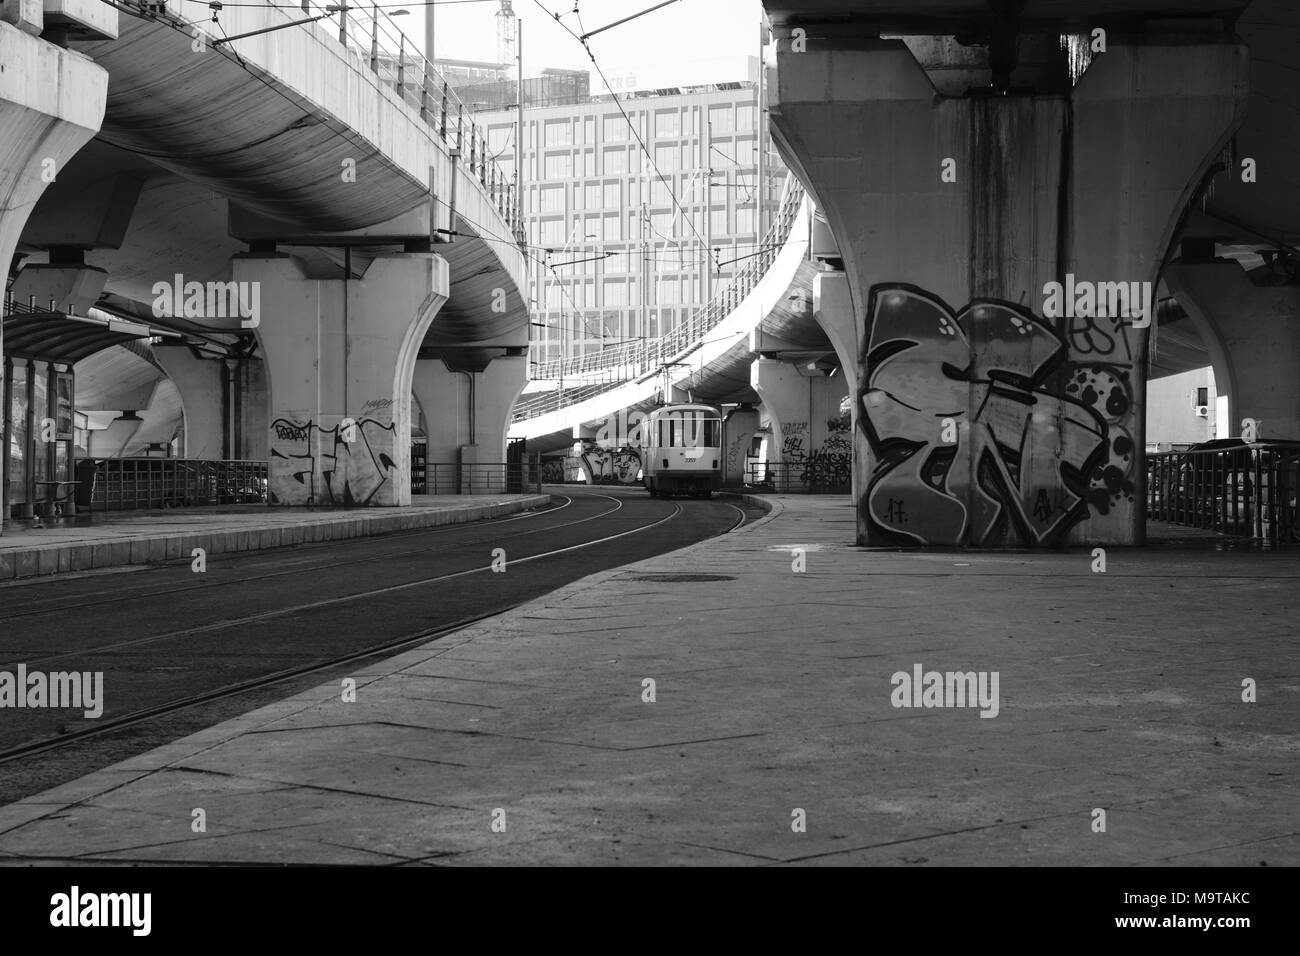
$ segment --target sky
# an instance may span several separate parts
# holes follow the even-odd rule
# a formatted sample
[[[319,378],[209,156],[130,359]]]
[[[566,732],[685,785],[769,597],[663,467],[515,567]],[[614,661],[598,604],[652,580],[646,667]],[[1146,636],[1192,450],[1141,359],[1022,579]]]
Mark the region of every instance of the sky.
[[[681,0],[589,39],[590,49],[612,84],[617,78],[635,90],[746,79],[746,57],[757,57],[762,9],[760,0]],[[524,76],[537,76],[543,68],[590,69],[591,63],[579,42],[552,19],[551,13],[561,13],[561,22],[579,35],[654,6],[661,0],[539,0],[511,0],[515,15],[523,22]],[[498,0],[438,0],[431,6],[402,6],[400,0],[381,0],[381,7],[411,10],[396,23],[420,47],[424,42],[424,17],[433,10],[437,58],[495,61]],[[603,92],[602,85],[593,70],[591,92]]]

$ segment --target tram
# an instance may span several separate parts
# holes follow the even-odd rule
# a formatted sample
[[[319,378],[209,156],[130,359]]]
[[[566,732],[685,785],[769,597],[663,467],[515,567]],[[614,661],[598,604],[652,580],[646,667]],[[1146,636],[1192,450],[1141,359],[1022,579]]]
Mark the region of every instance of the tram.
[[[720,407],[698,403],[674,403],[661,406],[653,411],[643,423],[643,481],[651,497],[669,497],[678,493],[707,498],[722,487],[722,415]]]

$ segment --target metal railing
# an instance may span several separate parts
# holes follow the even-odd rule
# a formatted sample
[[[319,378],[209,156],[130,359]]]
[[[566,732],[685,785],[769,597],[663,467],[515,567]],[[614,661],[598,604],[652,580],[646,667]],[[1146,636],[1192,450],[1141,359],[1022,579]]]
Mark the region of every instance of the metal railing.
[[[395,91],[410,105],[418,108],[421,117],[439,136],[448,147],[459,151],[459,163],[483,185],[517,242],[527,239],[514,177],[507,178],[489,152],[486,134],[470,117],[471,112],[459,98],[447,80],[404,34],[384,8],[375,3],[350,5],[340,14],[340,40],[366,57],[370,70]],[[305,10],[309,0],[303,0]]]
[[[575,404],[601,393],[612,386],[606,382],[581,384],[562,390],[562,395],[552,392],[544,392],[522,398],[512,410],[512,421],[519,421],[539,415],[556,408]]]
[[[607,389],[629,379],[639,377],[679,357],[699,344],[707,334],[733,312],[764,276],[788,239],[804,197],[804,187],[791,172],[784,183],[782,201],[760,249],[735,275],[730,283],[716,294],[709,303],[665,335],[643,342],[637,341],[578,356],[537,364],[531,376],[535,379],[557,380],[607,371],[621,373],[621,379],[601,385]],[[558,392],[547,393],[548,399],[529,400],[524,414],[518,406],[511,415],[514,422],[559,409],[574,402]]]
[[[469,495],[541,493],[542,471],[540,460],[534,458],[516,462],[476,463],[427,463],[426,468],[425,494],[433,495]]]
[[[349,5],[343,0],[336,4],[313,3],[309,0],[299,0],[302,14],[324,14],[333,6],[330,18],[320,20],[314,25],[327,30],[336,21],[339,42],[358,54],[365,65],[410,106],[417,108],[421,119],[436,133],[449,150],[458,150],[458,164],[483,185],[517,242],[527,241],[519,194],[512,177],[507,177],[489,154],[485,132],[470,117],[471,113],[443,76],[403,32],[384,8],[373,2]],[[287,17],[296,19],[298,12],[283,3],[267,1],[267,6],[284,10]],[[137,0],[137,4],[149,13],[147,0]],[[177,13],[174,18],[182,25],[186,23]],[[301,28],[312,29],[309,23]]]
[[[747,486],[779,493],[841,494],[851,493],[851,471],[843,463],[812,460],[797,462],[747,462],[745,481]]]
[[[93,482],[87,500],[85,491],[81,491],[81,501],[88,501],[91,511],[152,509],[209,505],[266,503],[268,487],[268,462],[262,461],[215,460],[142,457],[138,458],[84,459],[78,463],[77,474],[83,488],[93,471]]]
[[[1294,444],[1260,443],[1227,448],[1147,454],[1147,518],[1255,540],[1272,547],[1286,547],[1299,541],[1297,521],[1297,489],[1300,485],[1300,446]]]

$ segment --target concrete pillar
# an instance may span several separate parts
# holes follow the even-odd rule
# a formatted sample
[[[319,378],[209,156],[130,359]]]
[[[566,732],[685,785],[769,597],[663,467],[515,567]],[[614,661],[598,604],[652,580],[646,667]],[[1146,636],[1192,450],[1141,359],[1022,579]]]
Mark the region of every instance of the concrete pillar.
[[[750,405],[742,405],[728,412],[725,420],[724,433],[725,446],[723,481],[724,487],[742,487],[746,482],[747,476],[745,472],[748,452],[754,436],[758,431],[760,424],[758,410]]]
[[[39,197],[77,151],[99,131],[105,112],[108,72],[82,56],[37,38],[43,27],[43,8],[39,2],[8,0],[0,8],[0,140],[0,278],[7,280],[17,242]],[[0,483],[0,520],[7,517],[6,488]],[[4,395],[3,368],[3,335],[0,331],[0,395]]]
[[[180,394],[184,418],[184,443],[179,457],[216,460],[226,458],[229,449],[226,431],[226,418],[223,406],[226,394],[222,381],[228,374],[225,362],[217,357],[196,357],[189,349],[176,347],[153,349],[157,360]]]
[[[504,491],[504,468],[492,467],[505,463],[510,411],[526,383],[527,357],[480,358],[476,360],[436,359],[417,361],[413,389],[426,415],[428,478],[428,494],[497,493]],[[480,465],[458,471],[450,465]]]
[[[234,281],[259,283],[261,320],[257,328],[270,389],[269,451],[271,504],[357,507],[410,504],[410,396],[418,349],[448,294],[448,268],[443,257],[429,253],[402,253],[376,258],[360,280],[308,278],[300,262],[287,256],[240,255],[233,260]]]
[[[1048,282],[1154,283],[1180,213],[1243,116],[1249,56],[1239,42],[1202,38],[1128,46],[1115,39],[1068,94],[942,97],[901,40],[845,40],[841,27],[804,24],[800,53],[780,39],[772,121],[782,150],[824,210],[844,259],[858,329],[856,354],[844,354],[852,336],[831,334],[842,362],[858,364],[853,468],[859,543],[993,547],[1068,543],[1139,544],[1144,530],[1142,448],[1146,331],[1130,319],[1079,314],[1045,315]]]
[[[772,446],[767,459],[780,465],[775,476],[777,491],[798,492],[850,486],[852,449],[847,424],[841,421],[840,405],[847,392],[845,381],[842,377],[829,378],[820,371],[813,371],[794,363],[768,359],[757,359],[751,365],[751,383],[769,414],[772,430]]]
[[[1209,263],[1175,262],[1166,267],[1165,278],[1169,289],[1194,322],[1211,355],[1217,394],[1227,398],[1227,434],[1241,436],[1243,419],[1254,419],[1259,440],[1300,439],[1300,287],[1292,285],[1260,286],[1234,261]]]

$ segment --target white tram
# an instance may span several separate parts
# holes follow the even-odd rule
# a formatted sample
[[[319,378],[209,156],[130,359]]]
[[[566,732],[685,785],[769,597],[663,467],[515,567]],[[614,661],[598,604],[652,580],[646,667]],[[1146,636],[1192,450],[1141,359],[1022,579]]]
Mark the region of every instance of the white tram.
[[[693,496],[706,498],[721,487],[722,471],[722,415],[719,407],[706,404],[690,403],[665,404],[654,410],[642,423],[643,481],[651,497],[668,497],[676,493],[689,493]]]

